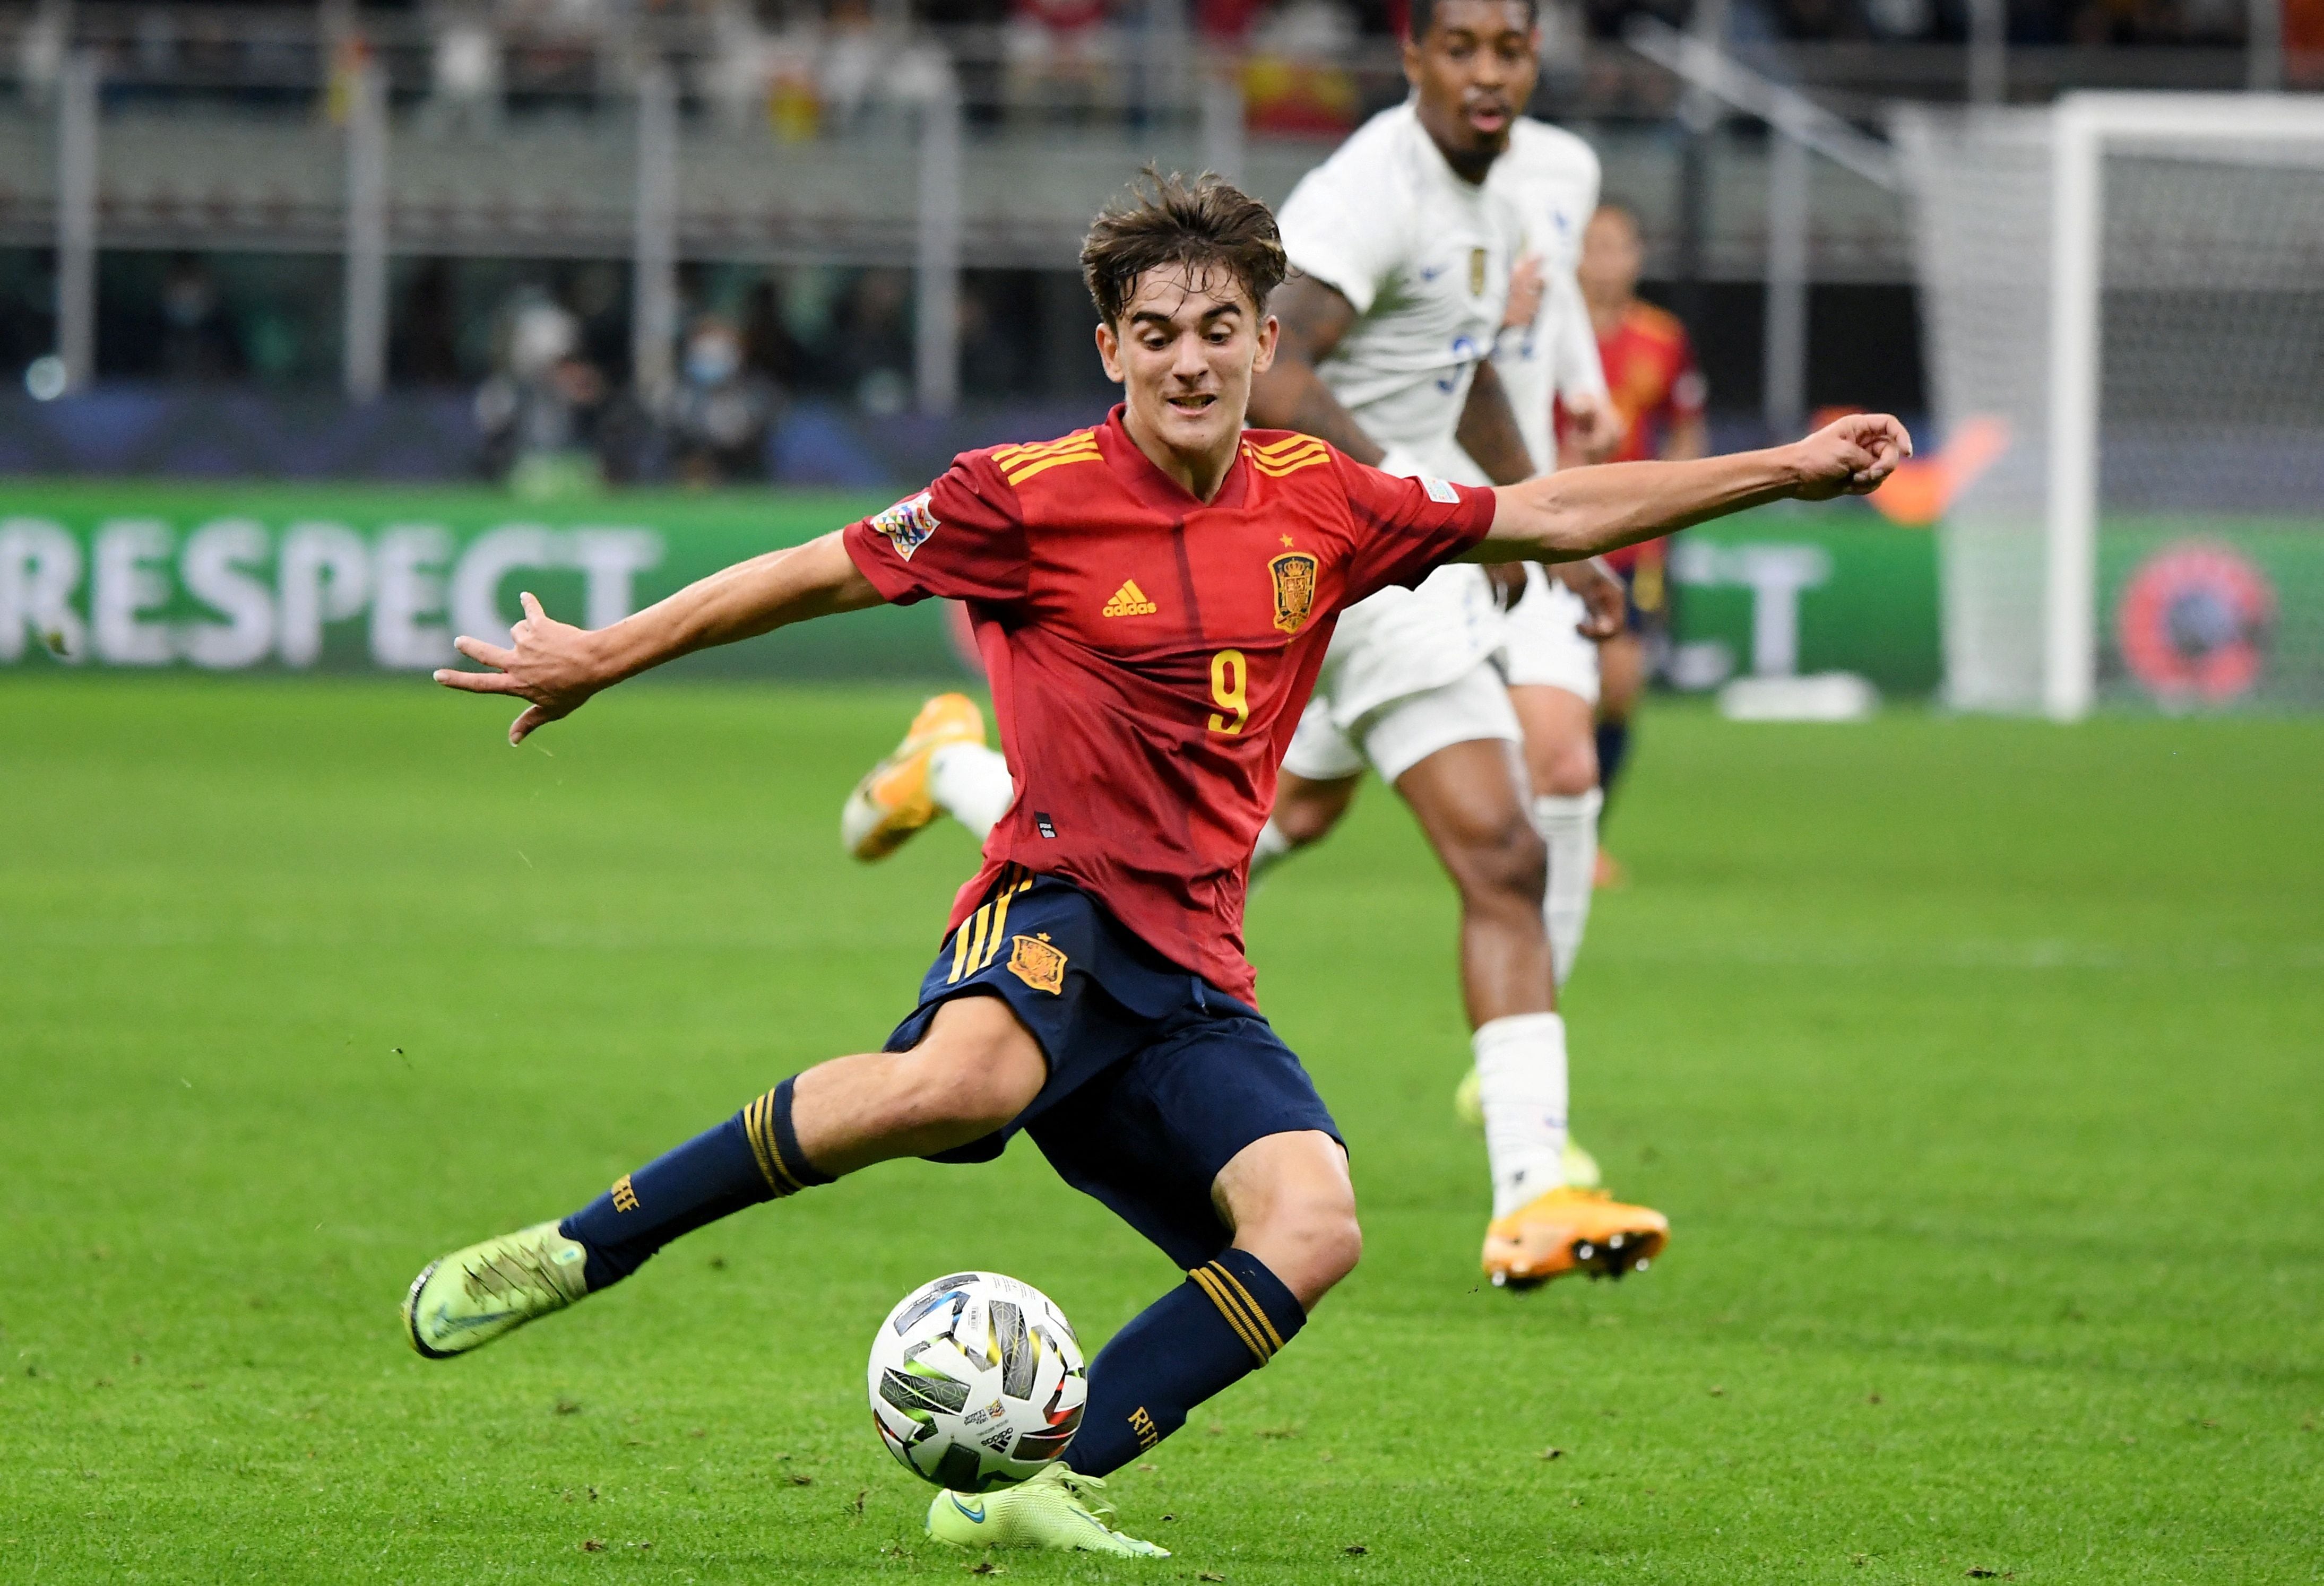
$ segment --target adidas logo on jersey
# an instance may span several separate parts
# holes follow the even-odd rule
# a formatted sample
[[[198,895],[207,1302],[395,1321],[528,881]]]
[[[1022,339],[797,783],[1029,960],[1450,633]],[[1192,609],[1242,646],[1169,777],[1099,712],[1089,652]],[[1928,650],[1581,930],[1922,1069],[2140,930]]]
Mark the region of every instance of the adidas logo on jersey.
[[[1132,578],[1125,581],[1102,608],[1102,616],[1109,618],[1137,616],[1157,613],[1158,606],[1148,597]]]

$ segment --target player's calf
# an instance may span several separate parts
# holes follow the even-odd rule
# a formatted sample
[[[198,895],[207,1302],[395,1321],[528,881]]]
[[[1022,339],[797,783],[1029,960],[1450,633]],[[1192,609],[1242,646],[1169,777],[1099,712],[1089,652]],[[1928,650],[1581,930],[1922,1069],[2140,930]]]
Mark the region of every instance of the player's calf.
[[[1235,1240],[1118,1332],[1089,1366],[1089,1396],[1081,1428],[1065,1457],[1074,1472],[1101,1477],[1129,1462],[1183,1425],[1192,1409],[1271,1360],[1304,1325],[1309,1309],[1357,1263],[1361,1244],[1342,1148],[1331,1135],[1312,1130],[1268,1135],[1242,1148],[1217,1176],[1212,1194]]]
[[[825,1184],[872,1162],[948,1149],[1001,1129],[1038,1093],[1045,1070],[1038,1047],[1001,1002],[974,996],[945,1005],[919,1046],[905,1053],[868,1054],[832,1060],[779,1085],[718,1125],[614,1182],[608,1191],[564,1220],[484,1241],[432,1262],[413,1283],[403,1307],[407,1335],[417,1351],[434,1359],[468,1351],[624,1279],[674,1239],[747,1207]]]

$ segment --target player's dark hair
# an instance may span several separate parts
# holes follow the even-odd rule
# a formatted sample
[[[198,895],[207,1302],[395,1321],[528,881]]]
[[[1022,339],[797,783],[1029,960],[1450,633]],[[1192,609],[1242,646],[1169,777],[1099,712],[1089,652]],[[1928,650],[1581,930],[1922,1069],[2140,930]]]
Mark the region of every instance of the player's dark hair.
[[[1408,0],[1407,37],[1416,43],[1425,40],[1433,23],[1440,0]],[[1538,0],[1522,0],[1527,16],[1528,27],[1538,21]]]
[[[1212,172],[1190,181],[1176,172],[1165,177],[1149,165],[1125,196],[1100,214],[1084,240],[1081,261],[1084,280],[1094,305],[1107,326],[1118,324],[1144,274],[1157,268],[1182,265],[1196,275],[1215,268],[1229,272],[1262,310],[1273,289],[1284,280],[1288,263],[1277,224],[1270,208]]]

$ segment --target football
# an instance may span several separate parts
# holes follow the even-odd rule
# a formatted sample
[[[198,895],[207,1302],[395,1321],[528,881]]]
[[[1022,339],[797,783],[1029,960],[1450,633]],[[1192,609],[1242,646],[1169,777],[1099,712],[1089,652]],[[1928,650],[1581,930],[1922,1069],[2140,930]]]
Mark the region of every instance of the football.
[[[954,1491],[981,1492],[1024,1481],[1062,1455],[1079,1425],[1086,1397],[1084,1363],[1075,1335],[1060,1310],[1037,1288],[1003,1275],[970,1271],[947,1276],[918,1287],[894,1308],[876,1332],[868,1361],[868,1387],[874,1424],[890,1453],[915,1474]]]

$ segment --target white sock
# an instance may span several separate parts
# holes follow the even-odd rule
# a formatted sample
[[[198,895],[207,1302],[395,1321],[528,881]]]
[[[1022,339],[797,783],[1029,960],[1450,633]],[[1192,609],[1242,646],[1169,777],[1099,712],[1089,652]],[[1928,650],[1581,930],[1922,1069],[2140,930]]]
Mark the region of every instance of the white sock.
[[[1498,1219],[1565,1183],[1563,1155],[1567,1126],[1567,1059],[1563,1019],[1554,1012],[1508,1016],[1480,1026],[1472,1037],[1493,1188],[1493,1215]]]
[[[1535,820],[1548,851],[1548,874],[1545,902],[1545,922],[1552,946],[1555,983],[1562,988],[1570,977],[1583,937],[1592,899],[1597,853],[1597,826],[1603,802],[1602,790],[1594,788],[1580,796],[1541,796],[1535,800]]]
[[[954,743],[937,749],[930,758],[929,787],[936,802],[956,819],[982,843],[1013,802],[1016,791],[1004,758],[1000,752],[982,744]]]
[[[1292,845],[1271,817],[1263,826],[1255,843],[1249,867],[1248,887],[1255,888],[1266,871],[1292,851]]]

